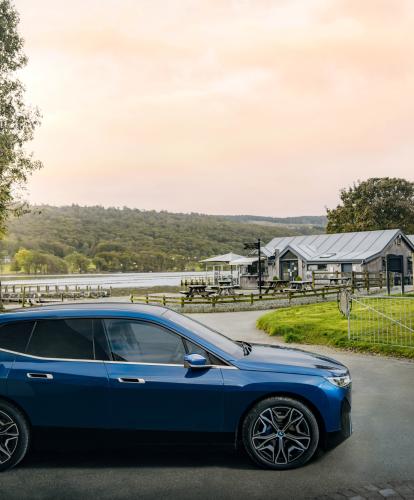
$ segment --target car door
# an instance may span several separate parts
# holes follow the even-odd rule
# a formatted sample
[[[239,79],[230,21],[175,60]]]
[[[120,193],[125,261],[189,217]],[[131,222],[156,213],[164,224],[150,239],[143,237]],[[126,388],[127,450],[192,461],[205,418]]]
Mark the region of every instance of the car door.
[[[16,356],[8,377],[8,393],[10,398],[18,403],[28,414],[33,425],[38,426],[97,428],[106,426],[108,422],[108,404],[109,382],[104,360],[106,355],[100,348],[100,337],[104,335],[101,321],[87,318],[69,318],[65,319],[42,319],[36,321],[25,352]]]
[[[223,379],[219,367],[202,370],[192,370],[184,367],[183,362],[187,349],[182,337],[176,333],[159,324],[153,322],[114,318],[105,320],[106,329],[113,360],[106,362],[110,381],[111,418],[113,427],[123,429],[176,431],[220,432],[223,424]]]

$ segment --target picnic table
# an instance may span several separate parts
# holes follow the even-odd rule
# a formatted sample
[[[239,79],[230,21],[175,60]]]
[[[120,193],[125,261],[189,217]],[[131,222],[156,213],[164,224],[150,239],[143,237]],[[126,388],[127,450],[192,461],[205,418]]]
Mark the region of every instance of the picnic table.
[[[232,296],[236,295],[235,290],[235,286],[233,285],[225,284],[223,285],[215,285],[210,287],[217,296]]]
[[[285,287],[290,284],[288,280],[266,280],[262,282],[265,288],[264,294],[267,294],[272,290],[274,294],[278,291],[282,292],[284,287]]]
[[[331,277],[326,279],[329,279],[330,285],[341,284],[349,284],[351,280],[351,278],[349,277]]]
[[[283,290],[286,291],[303,291],[307,290],[312,289],[312,281],[308,280],[302,280],[300,281],[296,280],[292,280],[294,281],[290,281],[290,288]]]
[[[188,290],[181,291],[182,294],[189,298],[196,296],[207,297],[211,295],[214,291],[210,289],[207,289],[207,285],[205,284],[195,284],[191,285],[188,285]]]

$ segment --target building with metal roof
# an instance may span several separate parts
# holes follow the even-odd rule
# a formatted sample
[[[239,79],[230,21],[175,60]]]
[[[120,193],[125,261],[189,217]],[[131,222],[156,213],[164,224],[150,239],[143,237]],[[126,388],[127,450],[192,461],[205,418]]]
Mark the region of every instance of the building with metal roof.
[[[388,230],[368,231],[345,233],[281,237],[275,238],[263,247],[263,252],[267,260],[264,267],[264,273],[267,279],[278,277],[283,280],[294,279],[298,276],[304,279],[309,278],[313,271],[339,272],[348,273],[355,271],[381,272],[386,270],[387,260],[392,257],[396,261],[400,262],[401,272],[408,276],[413,274],[412,261],[412,256],[414,252],[414,236],[408,237],[399,229]],[[246,266],[243,274],[251,284],[255,274],[254,266]]]

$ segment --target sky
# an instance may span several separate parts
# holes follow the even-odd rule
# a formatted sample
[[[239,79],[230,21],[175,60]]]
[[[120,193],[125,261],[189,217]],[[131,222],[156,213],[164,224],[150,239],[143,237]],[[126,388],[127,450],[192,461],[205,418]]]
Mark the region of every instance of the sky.
[[[414,180],[414,1],[408,0],[14,0],[21,17],[20,29],[29,61],[21,76],[27,87],[27,101],[40,107],[44,119],[30,147],[45,166],[31,177],[26,196],[32,203],[99,205],[214,214],[251,214],[271,216],[316,215],[338,204],[340,189],[370,177],[393,176]]]

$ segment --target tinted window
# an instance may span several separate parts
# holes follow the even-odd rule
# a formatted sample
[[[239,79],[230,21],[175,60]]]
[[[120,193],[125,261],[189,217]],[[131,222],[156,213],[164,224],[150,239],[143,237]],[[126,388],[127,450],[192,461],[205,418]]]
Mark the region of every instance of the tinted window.
[[[202,324],[195,320],[171,310],[168,310],[164,315],[164,317],[170,319],[178,325],[194,333],[203,339],[225,352],[233,356],[239,357],[243,356],[243,350],[241,346],[229,338],[222,334]]]
[[[24,353],[32,331],[35,322],[25,321],[20,322],[5,324],[1,325],[0,330],[0,348],[12,351]]]
[[[206,350],[190,341],[186,339],[185,342],[187,349],[187,353],[190,354],[199,354],[205,357],[206,358],[208,363],[214,365],[225,365],[225,363],[220,360],[215,356],[210,353],[209,354]]]
[[[93,319],[65,319],[63,320],[43,320],[37,321],[35,328],[27,349],[27,353],[32,355],[51,358],[78,359],[94,359],[93,334]]]
[[[207,359],[208,360],[209,360],[209,356],[206,350],[199,346],[188,340],[185,340],[186,345],[188,354],[197,354],[201,355]]]
[[[183,364],[185,352],[183,343],[181,337],[172,333],[161,326],[150,323],[126,320],[111,319],[106,321],[107,330],[111,348],[113,359],[119,361]]]

